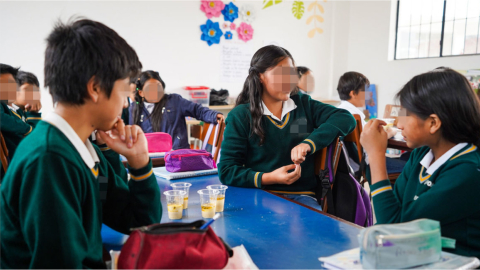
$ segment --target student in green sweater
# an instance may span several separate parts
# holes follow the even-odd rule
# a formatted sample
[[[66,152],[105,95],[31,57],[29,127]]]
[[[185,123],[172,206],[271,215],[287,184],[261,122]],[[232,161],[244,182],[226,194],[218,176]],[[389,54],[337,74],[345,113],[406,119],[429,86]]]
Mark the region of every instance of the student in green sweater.
[[[122,110],[123,102],[129,93],[129,78],[139,73],[141,65],[135,52],[115,31],[98,22],[84,19],[66,24],[58,23],[47,39],[47,47],[45,55],[45,85],[49,90],[56,105],[53,113],[44,116],[33,132],[21,142],[6,174],[0,189],[1,268],[105,268],[102,258],[102,247],[101,230],[102,222],[118,231],[128,234],[128,229],[160,222],[161,214],[160,194],[148,153],[146,138],[139,126],[125,126],[119,116]],[[106,145],[100,146],[105,154],[87,139],[93,130]],[[118,153],[127,158],[131,180],[127,181],[127,175],[120,162]]]
[[[442,236],[456,240],[456,245],[444,250],[462,255],[480,257],[480,154],[477,146],[480,139],[480,108],[479,101],[465,77],[457,72],[447,68],[439,68],[432,71],[416,76],[405,85],[397,95],[404,112],[399,118],[398,124],[409,148],[415,148],[393,188],[387,177],[385,161],[385,153],[387,146],[387,135],[382,126],[384,122],[376,120],[367,123],[362,133],[361,142],[369,156],[372,180],[371,192],[378,224],[405,222],[421,218],[427,218],[440,221]]]
[[[18,71],[16,78],[18,89],[16,99],[13,103],[9,104],[9,107],[15,115],[19,117],[26,123],[33,127],[41,120],[41,115],[40,111],[42,107],[41,105],[40,98],[39,82],[36,76],[32,73],[23,71]]]
[[[218,165],[220,181],[225,184],[234,186],[258,188],[270,190],[291,199],[299,201],[317,209],[322,209],[314,197],[314,190],[317,185],[314,169],[314,153],[330,144],[339,136],[345,136],[355,129],[355,121],[349,112],[311,99],[310,96],[300,93],[291,96],[291,92],[297,87],[298,79],[293,58],[288,51],[280,47],[271,45],[259,49],[252,58],[250,70],[242,91],[237,99],[236,106],[227,116],[220,161]]]

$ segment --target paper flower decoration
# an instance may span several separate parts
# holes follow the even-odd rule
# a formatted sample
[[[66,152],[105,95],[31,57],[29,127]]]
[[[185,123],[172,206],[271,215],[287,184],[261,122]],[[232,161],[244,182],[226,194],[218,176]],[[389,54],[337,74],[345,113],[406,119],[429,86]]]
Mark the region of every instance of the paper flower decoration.
[[[238,36],[240,40],[242,40],[246,42],[252,39],[254,30],[253,29],[251,25],[246,23],[242,22],[240,26],[237,29]]]
[[[252,23],[255,19],[255,11],[251,5],[245,5],[240,8],[240,15],[242,20],[248,23]]]
[[[227,31],[224,36],[226,40],[231,40],[233,36],[232,32],[228,31]]]
[[[237,29],[236,28],[236,27],[235,23],[231,23],[230,25],[230,29],[233,30]]]
[[[210,19],[208,20],[207,20],[206,24],[200,26],[200,28],[202,32],[201,39],[202,41],[206,41],[209,46],[213,44],[219,44],[221,36],[223,35],[223,33],[219,26],[218,22],[213,23]]]
[[[200,9],[204,12],[209,19],[213,17],[219,17],[225,7],[225,5],[222,1],[214,0],[216,1],[201,0],[201,5]]]
[[[222,25],[223,30],[224,29],[228,29],[229,28],[229,24],[226,22],[225,21]]]
[[[231,1],[229,4],[225,6],[225,7],[222,11],[222,13],[224,16],[225,21],[228,21],[233,22],[237,17],[238,19],[238,7],[234,4]]]

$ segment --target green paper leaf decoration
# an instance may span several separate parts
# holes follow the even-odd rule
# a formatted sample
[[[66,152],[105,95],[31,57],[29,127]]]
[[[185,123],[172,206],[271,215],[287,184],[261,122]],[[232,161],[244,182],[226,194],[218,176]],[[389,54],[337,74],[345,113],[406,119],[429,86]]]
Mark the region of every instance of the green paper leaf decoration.
[[[264,6],[263,9],[270,7],[277,4],[281,3],[284,0],[264,0],[263,2]]]
[[[304,6],[304,2],[300,1],[294,1],[293,4],[292,11],[292,15],[293,13],[294,17],[300,20],[303,17],[305,9]]]

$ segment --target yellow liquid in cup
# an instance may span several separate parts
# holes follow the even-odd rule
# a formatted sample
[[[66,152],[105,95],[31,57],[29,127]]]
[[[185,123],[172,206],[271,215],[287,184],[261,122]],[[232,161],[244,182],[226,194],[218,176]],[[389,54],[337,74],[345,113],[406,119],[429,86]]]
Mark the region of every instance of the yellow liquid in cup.
[[[184,197],[183,208],[183,209],[187,209],[188,207],[188,197]]]
[[[224,208],[225,196],[218,196],[216,202],[216,210],[214,211],[219,212],[223,212],[224,210]]]
[[[168,204],[167,209],[168,207],[168,213],[169,219],[180,219],[182,218],[183,210],[183,205],[181,204]]]
[[[213,203],[207,203],[209,204],[204,204],[201,206],[202,212],[202,217],[205,218],[213,218],[213,217],[215,214],[215,204]]]

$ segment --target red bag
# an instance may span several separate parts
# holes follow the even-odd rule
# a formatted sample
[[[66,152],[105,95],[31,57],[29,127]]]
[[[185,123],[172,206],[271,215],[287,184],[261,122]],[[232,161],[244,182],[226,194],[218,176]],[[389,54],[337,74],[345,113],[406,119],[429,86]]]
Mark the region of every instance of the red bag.
[[[156,132],[152,133],[146,133],[145,135],[147,140],[148,148],[148,152],[151,153],[162,152],[166,152],[171,151],[172,147],[172,137],[167,133],[159,132]]]
[[[134,229],[130,236],[122,248],[118,261],[118,269],[220,269],[224,268],[233,252],[214,232],[210,227],[203,230],[198,229],[206,222],[201,219],[192,223],[175,223],[155,224]]]

